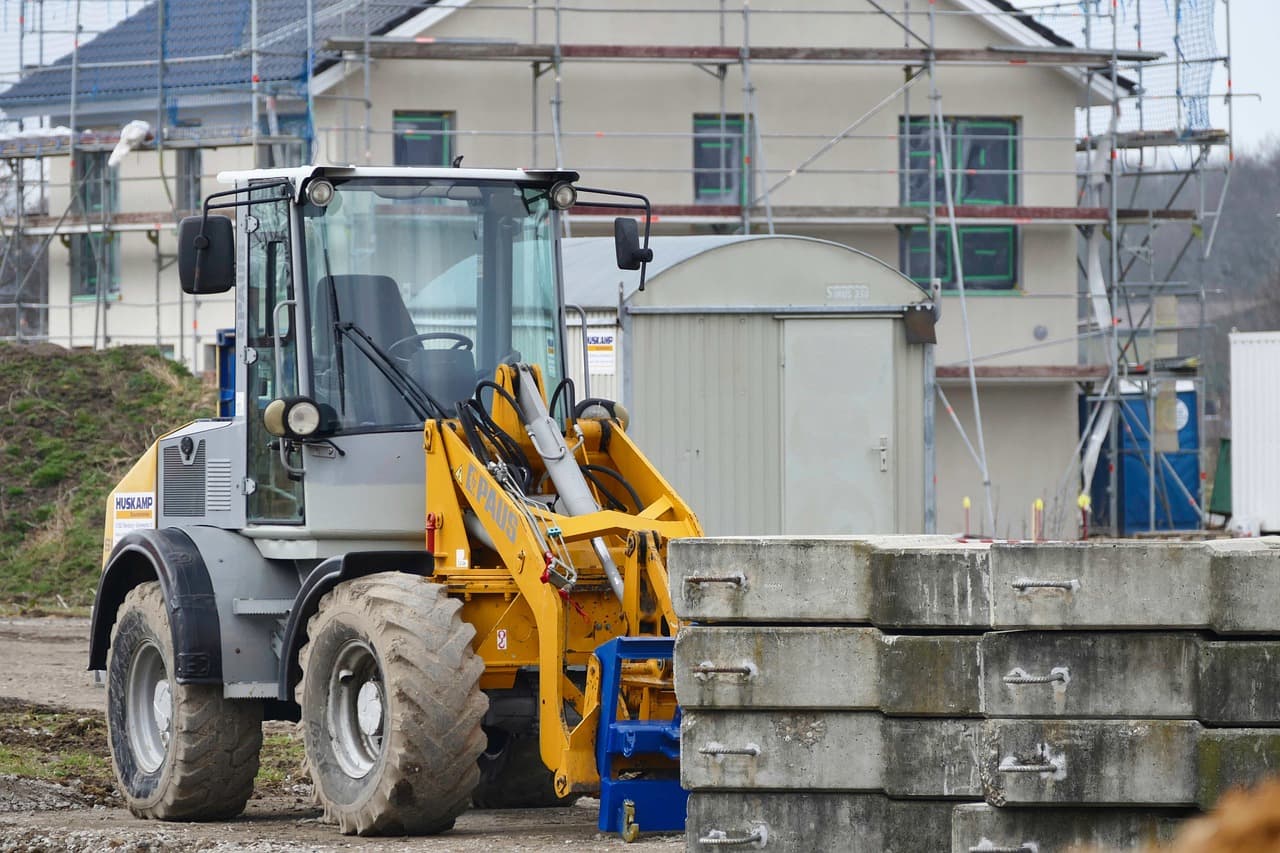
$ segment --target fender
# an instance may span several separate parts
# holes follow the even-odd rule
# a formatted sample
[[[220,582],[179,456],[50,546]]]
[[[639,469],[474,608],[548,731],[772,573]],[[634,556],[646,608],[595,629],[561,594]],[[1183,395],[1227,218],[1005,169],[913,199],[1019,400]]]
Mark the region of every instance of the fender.
[[[388,550],[351,552],[324,560],[309,573],[297,595],[288,618],[279,660],[278,687],[278,699],[287,702],[294,702],[293,689],[300,679],[301,671],[296,659],[298,652],[307,639],[306,627],[311,617],[318,609],[321,598],[341,582],[387,571],[396,571],[428,577],[434,572],[434,557],[426,551],[402,551]]]
[[[89,670],[106,669],[107,653],[118,610],[130,590],[143,583],[154,580],[159,581],[168,612],[175,658],[175,675],[179,683],[214,684],[222,682],[222,657],[220,645],[220,627],[213,585],[201,554],[189,536],[177,528],[134,530],[123,536],[113,549],[100,579],[92,616]]]

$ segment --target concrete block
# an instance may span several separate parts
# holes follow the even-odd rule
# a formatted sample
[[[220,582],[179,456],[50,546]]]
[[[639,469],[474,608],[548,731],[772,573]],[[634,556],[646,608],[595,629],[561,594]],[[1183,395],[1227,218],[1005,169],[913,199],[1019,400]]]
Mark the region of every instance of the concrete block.
[[[919,719],[886,719],[883,727],[884,767],[884,789],[891,797],[912,798],[957,798],[980,799],[984,792],[980,774],[983,730],[981,720]]]
[[[948,849],[951,837],[951,804],[946,802],[898,802],[877,794],[821,793],[693,792],[688,801],[686,851],[700,853],[730,849],[764,850],[779,853],[810,853],[817,850],[856,853],[931,853]],[[726,845],[733,840],[742,840],[741,845]]]
[[[796,708],[877,709],[879,705],[881,632],[873,628],[841,626],[806,627],[744,626],[694,626],[681,627],[675,645],[675,685],[678,702],[685,708]]]
[[[1204,808],[1211,808],[1221,796],[1233,788],[1250,787],[1265,778],[1280,773],[1280,729],[1217,729],[1204,731],[1200,738],[1198,755],[1199,803]]]
[[[1200,660],[1198,636],[1190,633],[1093,633],[1042,631],[989,632],[980,639],[983,669],[983,714],[994,717],[1143,718],[1196,719]]]
[[[675,646],[675,683],[677,699],[686,708],[735,708],[766,709],[809,708],[881,711],[899,716],[977,716],[979,712],[978,636],[886,636],[874,628],[846,626],[771,626],[693,625],[680,628]]]
[[[1200,659],[1198,717],[1204,723],[1221,725],[1280,724],[1280,641],[1241,641],[1219,642],[1202,641]]]
[[[954,538],[943,536],[870,536],[862,537],[732,537],[673,540],[668,551],[669,582],[673,605],[679,619],[697,622],[756,623],[867,623],[870,617],[871,586],[869,576],[869,558],[874,547],[910,544],[942,548],[956,545]]]
[[[1075,805],[1194,805],[1198,799],[1197,741],[1202,730],[1197,722],[1168,720],[999,720],[984,722],[985,745],[982,770],[986,801],[994,805],[1041,803]]]
[[[1178,831],[1179,821],[1195,813],[1190,811],[1173,809],[1049,808],[996,808],[986,804],[966,804],[954,805],[951,817],[952,832],[950,850],[954,853],[978,853],[982,851],[1034,851],[1038,853],[1065,853],[1082,849],[1115,851],[1126,850],[1143,850],[1171,841]]]
[[[884,792],[897,797],[979,799],[984,791],[979,775],[982,720],[891,719],[876,713],[836,711],[793,712],[687,711],[682,721],[681,782],[689,790],[818,790]]]
[[[1210,552],[1198,543],[1122,542],[1065,544],[993,545],[989,554],[993,628],[1199,628],[1211,626]]]
[[[872,622],[882,628],[904,627],[919,628],[981,628],[989,625],[991,621],[987,546],[951,543],[944,547],[878,547],[870,553],[870,575],[873,594],[870,602]]]
[[[1275,582],[1280,575],[1280,540],[1274,536],[1260,539],[1213,541],[1202,546],[1211,557],[1212,589],[1212,617],[1215,629],[1222,634],[1280,632],[1280,585]]]
[[[884,786],[884,747],[881,714],[863,712],[779,712],[687,711],[683,715],[681,734],[681,784],[687,789],[738,789],[880,791]]]
[[[978,636],[923,636],[883,635],[880,644],[880,707],[887,714],[901,716],[948,716],[963,717],[980,715],[981,667]]]

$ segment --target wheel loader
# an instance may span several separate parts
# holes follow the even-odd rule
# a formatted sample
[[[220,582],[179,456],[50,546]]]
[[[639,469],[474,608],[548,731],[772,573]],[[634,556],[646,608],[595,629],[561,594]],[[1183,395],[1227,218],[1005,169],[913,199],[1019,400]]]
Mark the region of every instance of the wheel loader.
[[[672,690],[670,656],[675,627],[664,561],[669,540],[701,534],[696,517],[628,436],[626,410],[610,400],[577,399],[567,368],[559,238],[562,217],[572,206],[622,210],[614,228],[619,267],[643,273],[649,259],[649,202],[640,195],[581,187],[572,171],[307,167],[220,174],[232,188],[212,194],[178,229],[178,275],[187,294],[235,293],[237,358],[234,416],[193,422],[159,438],[107,499],[103,569],[93,611],[89,668],[106,672],[110,756],[124,802],[137,816],[165,820],[217,820],[239,814],[253,790],[264,719],[300,720],[307,766],[325,816],[345,834],[427,834],[447,831],[466,808],[551,806],[583,792],[601,796],[600,828],[632,837],[641,829],[683,829],[685,796],[678,783],[679,710]]]

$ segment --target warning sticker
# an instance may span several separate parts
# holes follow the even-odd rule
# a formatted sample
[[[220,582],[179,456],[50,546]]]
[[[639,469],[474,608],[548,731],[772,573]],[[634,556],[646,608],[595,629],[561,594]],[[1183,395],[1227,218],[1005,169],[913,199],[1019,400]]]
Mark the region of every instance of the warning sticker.
[[[496,638],[497,648],[500,650],[506,650],[508,647],[508,631],[505,629],[498,629],[496,633]]]
[[[588,372],[592,374],[613,375],[616,371],[616,334],[613,330],[596,329],[587,331]]]
[[[112,528],[113,536],[112,543],[113,547],[125,534],[133,530],[155,528],[155,497],[153,492],[122,492],[114,495],[112,500],[113,522]]]

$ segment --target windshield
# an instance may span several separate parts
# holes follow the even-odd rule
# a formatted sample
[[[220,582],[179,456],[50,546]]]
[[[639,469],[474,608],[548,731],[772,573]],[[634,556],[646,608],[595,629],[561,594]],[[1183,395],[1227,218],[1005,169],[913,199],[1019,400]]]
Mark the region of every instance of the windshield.
[[[477,381],[492,378],[498,363],[520,361],[538,365],[550,390],[561,378],[560,314],[554,263],[554,220],[545,188],[523,187],[513,183],[367,178],[336,181],[332,201],[322,208],[308,202],[303,208],[309,306],[312,318],[313,397],[337,411],[339,430],[417,427],[422,423],[387,373],[386,359],[417,382],[452,417],[457,401],[473,395]],[[372,342],[388,359],[356,343]]]

